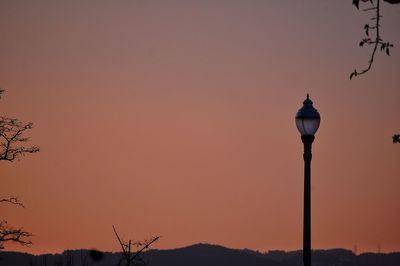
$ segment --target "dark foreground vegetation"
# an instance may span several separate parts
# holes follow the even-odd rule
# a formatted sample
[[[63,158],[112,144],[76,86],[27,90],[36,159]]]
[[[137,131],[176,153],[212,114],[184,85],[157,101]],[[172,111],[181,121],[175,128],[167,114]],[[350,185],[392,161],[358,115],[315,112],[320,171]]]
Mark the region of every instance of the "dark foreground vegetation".
[[[301,251],[270,251],[266,253],[262,253],[246,249],[242,250],[235,249],[231,249],[220,246],[205,244],[197,244],[192,246],[182,248],[167,250],[150,250],[143,253],[141,258],[143,262],[136,265],[161,266],[273,266],[277,265],[294,266],[298,266],[302,265],[302,255]],[[0,266],[99,266],[113,266],[118,265],[122,256],[122,253],[116,253],[104,252],[100,261],[96,262],[91,259],[90,251],[86,250],[65,251],[61,254],[48,254],[37,256],[25,253],[13,252],[0,252]],[[371,266],[375,265],[384,266],[396,266],[400,265],[400,252],[384,254],[382,253],[365,253],[357,255],[348,250],[342,249],[332,249],[330,250],[319,250],[313,251],[312,257],[314,266],[322,265],[327,266],[334,265],[339,266]]]

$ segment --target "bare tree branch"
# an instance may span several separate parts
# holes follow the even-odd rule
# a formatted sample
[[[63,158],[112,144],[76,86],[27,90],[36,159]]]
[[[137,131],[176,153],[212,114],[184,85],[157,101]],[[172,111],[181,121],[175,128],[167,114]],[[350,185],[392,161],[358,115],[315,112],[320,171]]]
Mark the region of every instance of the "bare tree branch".
[[[34,126],[31,122],[25,123],[21,122],[17,119],[0,116],[0,161],[7,161],[11,162],[28,153],[35,153],[39,151],[38,146],[32,146],[28,147],[24,144],[29,140],[24,134],[29,130]],[[8,225],[7,221],[1,219],[0,224],[0,249],[4,249],[4,244],[7,242],[14,242],[26,246],[33,244],[28,238],[32,236],[31,232],[24,231],[23,228],[14,228]],[[0,203],[8,203],[22,207],[24,206],[20,200],[14,196],[6,198],[1,198]],[[0,88],[0,99],[5,90]]]
[[[117,232],[114,225],[112,225],[113,229],[114,232],[117,238],[123,252],[123,254],[126,260],[128,261],[129,259],[126,249],[125,245],[122,241]]]
[[[6,242],[13,242],[18,243],[24,246],[27,246],[32,245],[32,242],[25,238],[29,238],[33,235],[29,232],[24,231],[23,228],[20,228],[16,229],[8,225],[7,221],[2,220],[4,221],[0,221],[0,249],[4,249],[4,247],[3,243]]]
[[[11,197],[7,198],[0,199],[0,203],[11,203],[9,204],[17,205],[24,208],[25,207],[22,202],[17,198],[19,197],[9,196]]]
[[[400,0],[384,0],[384,1],[389,3],[392,4],[400,4]]]
[[[140,258],[140,254],[147,249],[154,243],[159,240],[160,237],[158,236],[147,239],[143,241],[137,241],[133,242],[132,240],[128,240],[128,242],[124,242],[119,236],[116,230],[114,225],[113,224],[113,229],[119,243],[121,247],[123,254],[123,258],[121,258],[121,260],[119,264],[121,265],[121,264],[124,259],[127,266],[146,265],[146,264],[143,259]],[[134,245],[138,247],[138,250],[132,252],[131,248],[133,244]]]
[[[362,11],[375,11],[375,16],[370,19],[375,21],[375,25],[371,26],[368,24],[365,25],[364,28],[366,36],[359,44],[361,47],[365,45],[363,44],[369,45],[373,45],[373,49],[368,62],[368,66],[364,69],[359,71],[356,68],[350,75],[350,81],[353,77],[367,73],[371,68],[374,61],[375,55],[378,47],[380,44],[380,49],[381,51],[385,50],[386,53],[389,57],[390,53],[390,48],[393,47],[393,44],[383,41],[380,35],[380,30],[379,32],[380,25],[380,21],[382,17],[380,13],[380,0],[376,0],[377,5],[370,8],[365,9]],[[373,39],[370,38],[369,35],[370,30],[375,30],[375,38]],[[359,0],[353,0],[353,4],[359,9]],[[373,0],[368,1],[373,5]],[[397,3],[395,0],[391,3]],[[365,0],[362,1],[366,2]]]
[[[35,146],[27,147],[23,145],[30,139],[22,135],[26,132],[26,131],[32,129],[33,125],[31,122],[25,123],[20,122],[18,119],[9,118],[1,116],[0,119],[0,160],[13,161],[21,156],[23,156],[28,153],[35,153],[39,151],[39,147]]]
[[[150,245],[159,240],[160,237],[158,236],[154,237],[150,238],[152,239],[144,240],[146,241],[142,244],[142,248],[138,250],[132,258],[133,260],[137,258],[138,258],[138,257],[142,252],[150,247]]]

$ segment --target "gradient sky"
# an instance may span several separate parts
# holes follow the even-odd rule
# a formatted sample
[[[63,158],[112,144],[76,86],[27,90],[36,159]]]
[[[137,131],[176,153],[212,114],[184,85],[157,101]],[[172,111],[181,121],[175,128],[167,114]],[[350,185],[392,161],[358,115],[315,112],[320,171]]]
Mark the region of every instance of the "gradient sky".
[[[383,252],[400,249],[400,145],[391,144],[391,135],[400,132],[400,6],[383,5],[382,37],[395,44],[390,57],[378,52],[372,71],[349,82],[349,74],[355,68],[366,67],[371,49],[357,47],[370,16],[354,8],[349,1],[176,0],[142,1],[4,1],[0,2],[0,87],[8,90],[0,102],[0,114],[34,122],[35,127],[30,133],[32,143],[41,147],[40,153],[27,156],[14,163],[1,162],[0,195],[18,195],[28,208],[24,209],[1,205],[1,216],[16,226],[21,226],[34,233],[34,245],[29,248],[9,244],[8,249],[33,253],[56,252],[66,249],[91,248],[119,250],[111,225],[115,225],[125,239],[141,239],[153,235],[163,236],[154,248],[174,248],[201,242],[266,251],[270,249],[300,249],[302,245],[303,164],[301,140],[293,120],[308,91],[323,119],[313,146],[312,183],[312,248],[358,247],[358,251],[376,251],[379,243]]]

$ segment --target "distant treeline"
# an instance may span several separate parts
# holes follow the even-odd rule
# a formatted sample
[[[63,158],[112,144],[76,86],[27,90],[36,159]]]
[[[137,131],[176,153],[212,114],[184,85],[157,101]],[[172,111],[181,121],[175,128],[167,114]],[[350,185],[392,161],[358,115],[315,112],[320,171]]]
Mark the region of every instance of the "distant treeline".
[[[141,258],[148,266],[250,266],[302,266],[302,255],[301,251],[271,251],[264,253],[247,249],[242,250],[225,248],[221,246],[205,244],[198,244],[187,247],[168,250],[150,250],[144,253]],[[60,254],[46,254],[37,256],[25,253],[4,251],[0,253],[0,266],[115,266],[119,264],[122,254],[116,253],[104,252],[101,260],[97,262],[93,260],[89,250],[68,250]],[[382,253],[365,253],[357,255],[348,250],[342,249],[331,249],[329,250],[315,250],[312,254],[313,265],[316,266],[322,265],[327,266],[335,265],[350,266],[400,266],[400,252],[390,253],[386,254]]]

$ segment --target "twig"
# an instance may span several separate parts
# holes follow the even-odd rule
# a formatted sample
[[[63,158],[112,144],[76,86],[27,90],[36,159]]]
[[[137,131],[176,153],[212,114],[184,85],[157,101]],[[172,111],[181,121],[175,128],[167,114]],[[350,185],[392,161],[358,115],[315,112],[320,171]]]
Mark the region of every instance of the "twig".
[[[385,50],[387,55],[390,55],[389,48],[394,45],[388,42],[383,42],[382,38],[381,38],[379,29],[380,27],[380,19],[383,17],[380,13],[380,0],[377,0],[377,6],[365,9],[362,11],[368,11],[375,10],[376,12],[375,17],[370,19],[375,21],[375,26],[370,26],[367,23],[364,27],[367,38],[362,39],[359,45],[362,46],[365,44],[370,45],[374,45],[370,58],[368,62],[368,66],[363,70],[359,71],[355,69],[350,75],[350,80],[355,76],[364,74],[370,70],[374,61],[375,56],[378,46],[381,45],[381,51]],[[369,30],[375,30],[375,39],[371,40],[368,36],[369,36]],[[358,1],[356,5],[358,9]]]
[[[11,196],[12,197],[0,199],[0,203],[5,203],[3,202],[10,203],[16,205],[17,205],[24,208],[25,206],[23,204],[17,197]]]

